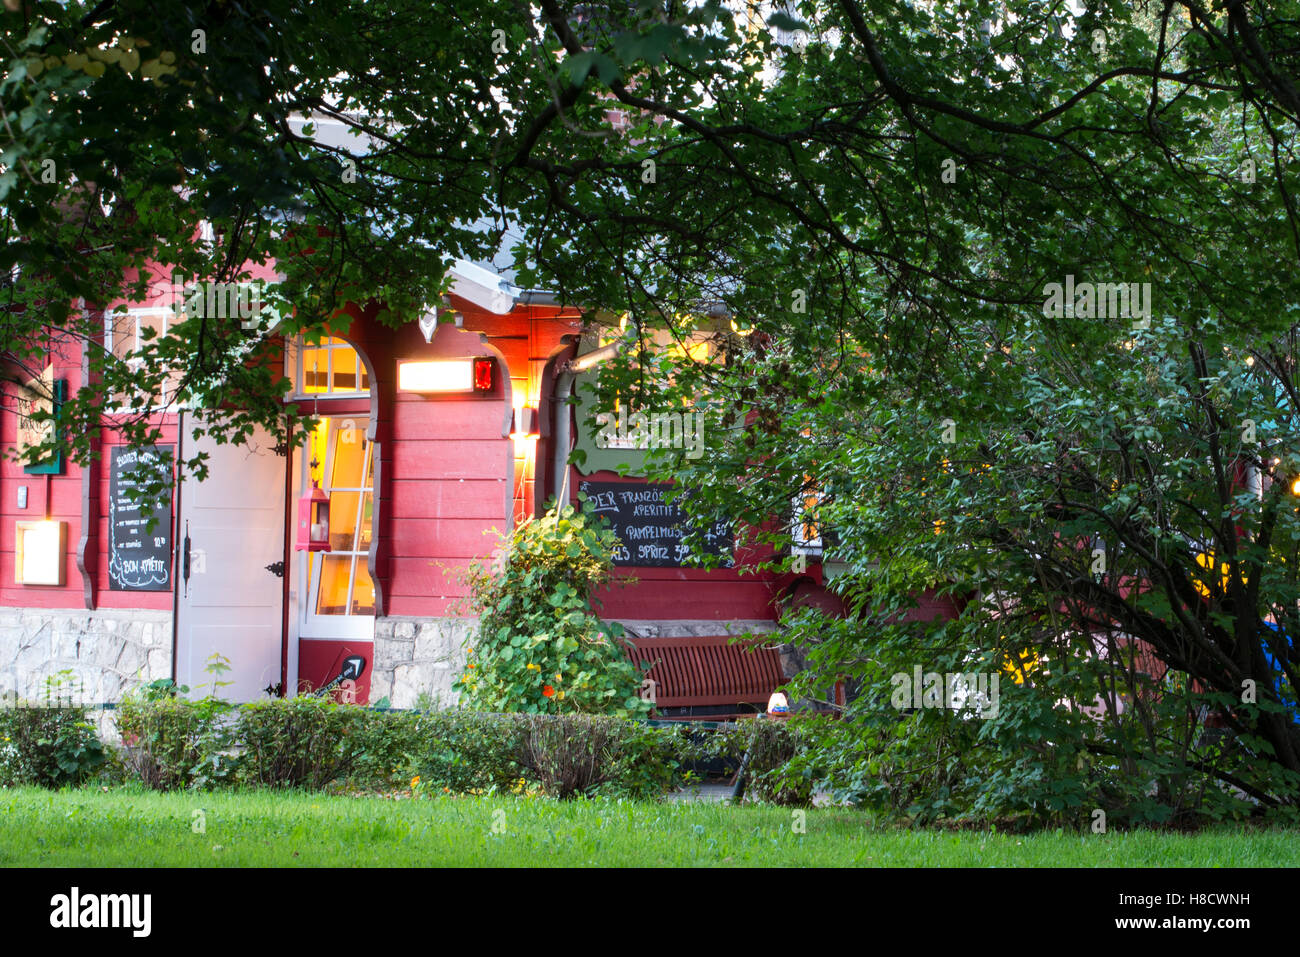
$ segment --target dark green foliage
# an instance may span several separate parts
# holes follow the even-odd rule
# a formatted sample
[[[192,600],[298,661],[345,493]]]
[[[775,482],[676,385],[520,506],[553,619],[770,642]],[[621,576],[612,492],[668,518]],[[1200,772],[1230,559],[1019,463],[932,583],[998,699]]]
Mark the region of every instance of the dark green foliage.
[[[807,752],[811,741],[824,732],[829,721],[822,716],[795,714],[784,720],[757,719],[741,721],[731,726],[700,735],[691,754],[697,758],[722,758],[730,766],[738,767],[744,762],[744,794],[747,799],[788,806],[807,806],[811,804],[816,781],[805,764],[793,770],[790,763]]]
[[[527,772],[520,760],[523,740],[523,727],[519,715],[450,710],[418,715],[409,747],[408,756],[412,775],[418,775],[423,790],[459,793],[494,793],[518,789]]]
[[[241,706],[232,734],[240,747],[237,778],[241,783],[268,788],[302,788],[318,790],[353,773],[375,737],[371,731],[384,723],[381,713],[312,696],[264,700]]]
[[[1285,770],[1255,757],[1265,743],[1206,727],[1203,711],[1235,704],[1192,692],[1185,681],[1139,681],[1121,711],[1097,704],[1087,709],[1065,704],[1089,687],[1101,692],[1112,677],[1113,662],[1085,652],[1085,643],[1067,636],[1030,646],[1030,632],[1001,623],[1003,651],[992,657],[972,655],[980,631],[964,617],[946,625],[873,627],[872,656],[851,670],[860,691],[842,721],[809,726],[796,755],[772,777],[784,787],[797,788],[809,782],[832,797],[907,823],[947,822],[982,826],[1091,828],[1102,813],[1107,826],[1193,826],[1271,814],[1284,821],[1295,815],[1285,804],[1270,805],[1266,795],[1295,793]],[[981,716],[960,708],[899,706],[891,676],[910,675],[919,661],[927,672],[998,672],[998,708]],[[813,662],[838,659],[863,623],[853,620],[827,620],[812,612],[790,619],[794,638],[811,642]],[[1012,648],[1037,646],[1040,664],[1011,668]],[[805,687],[813,686],[815,670],[802,678]]]
[[[106,762],[106,753],[83,708],[19,706],[0,709],[0,785],[33,784],[49,788],[79,784]]]
[[[684,735],[676,728],[652,728],[608,716],[563,715],[559,716],[528,716],[521,719],[522,736],[521,763],[535,776],[544,792],[559,799],[596,794],[641,798],[656,797],[680,781],[683,775],[681,756],[686,747]]]
[[[616,537],[589,513],[567,506],[519,524],[509,538],[501,571],[482,566],[471,571],[472,607],[480,619],[465,668],[454,686],[464,707],[482,711],[557,714],[580,712],[645,717],[653,706],[639,695],[643,675],[629,660],[618,623],[602,623],[591,610],[591,590],[609,579]]]
[[[215,653],[204,669],[212,678],[209,694],[199,699],[181,697],[190,690],[167,679],[154,680],[125,696],[117,712],[117,726],[123,742],[122,764],[126,772],[150,788],[164,790],[207,787],[231,781],[236,768],[232,731],[234,705],[217,696],[218,689],[230,683],[219,679],[229,668],[228,660]]]
[[[209,764],[220,768],[220,757],[208,753],[208,745],[217,730],[214,726],[217,716],[199,707],[198,703],[182,698],[164,698],[156,700],[141,700],[127,697],[118,709],[118,730],[122,734],[124,749],[123,761],[127,769],[147,787],[160,790],[189,788]]]
[[[498,714],[457,710],[433,712],[386,712],[309,697],[270,700],[244,705],[220,717],[204,711],[202,703],[164,696],[153,701],[133,700],[123,706],[119,725],[128,744],[124,762],[129,776],[154,789],[203,788],[224,784],[319,790],[333,786],[367,790],[413,789],[423,793],[517,793],[536,788],[555,797],[598,794],[645,798],[658,796],[687,778],[692,749],[686,727],[659,728],[611,716]],[[203,773],[214,766],[222,773]]]

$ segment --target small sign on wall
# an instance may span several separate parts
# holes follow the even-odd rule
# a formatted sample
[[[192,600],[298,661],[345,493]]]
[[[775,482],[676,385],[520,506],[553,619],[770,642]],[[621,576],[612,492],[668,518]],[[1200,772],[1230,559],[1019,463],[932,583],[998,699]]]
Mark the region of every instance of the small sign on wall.
[[[60,407],[66,396],[66,381],[53,379],[52,363],[37,377],[20,386],[16,400],[17,426],[16,449],[20,458],[27,461],[23,471],[29,474],[63,474],[63,452],[57,452],[43,460],[33,460],[34,450],[52,437]]]
[[[613,559],[614,566],[665,567],[684,567],[693,553],[684,541],[687,531],[687,515],[677,502],[667,503],[665,496],[672,486],[665,483],[616,483],[583,480],[578,487],[596,513],[608,520],[619,541]],[[731,523],[724,518],[699,529],[704,552],[722,558],[721,567],[734,567],[732,553],[734,540]]]

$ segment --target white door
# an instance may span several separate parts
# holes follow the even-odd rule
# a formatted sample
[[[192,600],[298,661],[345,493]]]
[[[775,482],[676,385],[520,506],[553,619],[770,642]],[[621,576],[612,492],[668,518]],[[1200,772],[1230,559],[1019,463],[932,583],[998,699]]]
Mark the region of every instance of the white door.
[[[187,471],[182,477],[178,541],[176,600],[177,655],[176,680],[197,696],[211,690],[212,677],[204,671],[213,653],[229,659],[231,669],[218,679],[233,682],[217,689],[217,696],[242,703],[266,696],[266,688],[281,681],[286,458],[276,453],[274,437],[260,429],[244,444],[218,444],[205,432],[196,439],[192,433],[203,424],[196,416],[181,414],[181,460],[206,450],[209,475],[202,483]],[[279,564],[279,574],[267,567]]]

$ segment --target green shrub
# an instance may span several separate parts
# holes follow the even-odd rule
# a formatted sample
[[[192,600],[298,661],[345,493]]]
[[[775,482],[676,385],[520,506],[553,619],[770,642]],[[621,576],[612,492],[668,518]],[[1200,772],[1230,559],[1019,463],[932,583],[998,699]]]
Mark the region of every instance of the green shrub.
[[[617,749],[611,753],[606,781],[596,787],[596,792],[609,796],[639,799],[655,799],[697,778],[692,768],[696,747],[693,742],[691,728],[684,724],[656,727],[632,721],[623,721]]]
[[[419,715],[408,769],[423,791],[462,793],[497,793],[534,788],[556,798],[598,794],[613,797],[655,798],[685,780],[690,753],[689,728],[658,728],[614,716],[498,714],[456,710]]]
[[[206,768],[210,760],[208,744],[212,737],[211,722],[216,718],[194,702],[181,698],[145,700],[127,696],[118,707],[118,729],[122,736],[124,748],[123,762],[129,772],[148,788],[165,791],[188,788],[194,784],[200,768]]]
[[[525,728],[517,715],[482,713],[456,709],[417,715],[412,738],[409,767],[413,776],[418,776],[423,789],[436,792],[445,790],[455,793],[491,793],[514,790],[528,774],[520,759]]]
[[[229,683],[217,679],[228,667],[228,661],[219,655],[213,655],[205,669],[212,677],[211,692],[196,701],[181,697],[190,690],[164,678],[145,684],[125,696],[118,708],[117,727],[124,743],[122,762],[127,773],[149,788],[159,790],[208,787],[232,781],[237,763],[232,732],[234,705],[216,695],[217,688]]]
[[[50,788],[79,784],[106,761],[105,750],[83,708],[19,706],[0,709],[0,783],[7,785],[32,784]]]
[[[682,779],[685,735],[675,728],[656,728],[608,716],[586,715],[522,716],[523,729],[521,763],[535,775],[544,793],[559,799],[598,794],[638,798],[657,797]]]
[[[242,749],[237,776],[240,782],[268,788],[305,788],[318,790],[353,773],[366,748],[374,743],[375,735],[366,733],[367,726],[386,724],[382,713],[320,697],[298,696],[292,698],[263,700],[243,705],[238,711],[233,735]]]
[[[1137,672],[1131,675],[1137,694],[1127,695],[1125,710],[1113,713],[1065,703],[1092,700],[1111,686],[1116,660],[1095,654],[1088,636],[1038,637],[1036,622],[997,622],[994,635],[963,619],[925,623],[836,619],[806,609],[784,620],[787,637],[808,651],[809,668],[795,679],[795,692],[812,695],[833,676],[849,675],[860,690],[841,721],[806,725],[796,751],[776,770],[755,774],[754,783],[793,791],[826,790],[834,798],[913,825],[945,822],[1010,829],[1057,827],[1087,830],[1101,809],[1109,826],[1191,826],[1268,815],[1285,822],[1293,809],[1253,802],[1231,782],[1240,781],[1264,793],[1298,793],[1300,778],[1254,759],[1266,745],[1248,736],[1210,735],[1203,724],[1202,713],[1244,708],[1233,696],[1195,693],[1187,683],[1159,682]],[[954,707],[894,703],[898,676],[910,677],[918,665],[929,674],[984,672],[999,679],[997,706],[981,717]],[[1045,666],[1020,667],[1030,654],[1038,654]],[[869,638],[871,656],[858,654]],[[1216,779],[1214,769],[1230,774]]]
[[[383,711],[366,709],[367,717],[348,732],[357,752],[345,780],[352,788],[385,790],[407,786],[413,775],[414,758],[419,752],[418,728],[422,715],[416,712]]]
[[[616,539],[612,531],[598,527],[591,515],[566,507],[520,524],[509,538],[500,574],[478,565],[470,572],[471,605],[481,619],[464,670],[454,685],[463,707],[479,711],[559,714],[576,712],[638,717],[648,715],[652,706],[640,696],[642,672],[629,660],[620,625],[602,623],[590,610],[591,589],[609,578]]]
[[[661,727],[608,715],[490,713],[459,710],[436,712],[383,712],[312,696],[266,700],[235,707],[211,697],[193,701],[178,696],[182,689],[156,683],[128,696],[119,709],[118,722],[125,746],[118,753],[124,774],[155,790],[203,788],[236,783],[255,787],[323,789],[332,785],[385,789],[410,786],[421,792],[496,793],[534,790],[559,798],[587,795],[652,799],[687,779],[695,756],[686,726]],[[16,781],[34,779],[15,756],[33,751],[25,744],[5,743],[0,752],[0,771]],[[87,725],[81,744],[96,751],[85,770],[55,783],[76,781],[104,761],[103,751]],[[48,714],[72,727],[66,708],[5,713]]]
[[[819,715],[795,714],[784,720],[755,719],[740,721],[728,728],[722,727],[706,733],[688,754],[695,760],[721,759],[732,767],[744,762],[744,790],[747,798],[785,806],[810,806],[817,781],[809,766],[802,763],[793,774],[790,769],[791,762],[805,754],[811,742],[828,732],[833,722]]]

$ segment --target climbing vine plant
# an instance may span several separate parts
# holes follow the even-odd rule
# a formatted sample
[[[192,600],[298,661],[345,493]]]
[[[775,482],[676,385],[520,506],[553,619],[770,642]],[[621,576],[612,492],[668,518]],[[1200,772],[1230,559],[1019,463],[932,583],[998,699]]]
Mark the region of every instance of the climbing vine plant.
[[[592,611],[592,591],[609,580],[616,537],[588,513],[566,506],[520,524],[507,540],[498,570],[486,564],[474,565],[469,574],[472,608],[481,621],[467,652],[465,667],[454,686],[464,707],[484,711],[542,713],[584,712],[643,718],[652,708],[651,702],[640,697],[642,674],[628,657],[622,627],[602,621]]]

